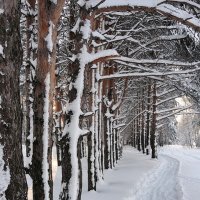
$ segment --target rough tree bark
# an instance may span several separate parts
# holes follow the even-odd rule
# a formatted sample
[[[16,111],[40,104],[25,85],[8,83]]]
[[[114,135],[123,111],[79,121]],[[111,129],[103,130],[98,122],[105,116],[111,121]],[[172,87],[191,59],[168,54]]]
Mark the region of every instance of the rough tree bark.
[[[145,112],[145,108],[144,95],[144,88],[142,88],[142,100],[141,111],[144,112],[144,113],[142,113],[141,120],[141,142],[142,152],[145,153],[145,129],[144,131],[145,123],[145,114],[144,110]],[[144,85],[143,87],[145,87]]]
[[[36,63],[36,52],[37,48],[35,38],[36,40],[36,32],[35,34],[36,29],[35,12],[35,8],[36,0],[28,0],[27,10],[28,12],[26,16],[26,28],[27,26],[26,35],[26,54],[27,52],[26,63],[25,75],[26,77],[25,88],[26,108],[26,128],[25,132],[26,140],[26,148],[27,166],[24,167],[30,168],[29,164],[31,163],[33,151],[33,83],[34,75],[33,71],[35,71]]]
[[[103,116],[103,128],[104,128],[103,132],[104,136],[103,139],[104,139],[103,144],[103,151],[104,149],[103,154],[104,160],[103,164],[104,162],[104,167],[105,169],[109,169],[110,167],[109,145],[109,137],[108,133],[109,127],[109,123],[107,118],[105,114],[106,114],[108,108],[106,106],[104,102],[102,106]],[[108,86],[108,80],[104,80],[103,83],[102,88],[103,92],[102,93],[104,98],[107,94]],[[109,72],[108,68],[104,68],[104,72],[102,72],[106,75],[110,74],[109,73]]]
[[[64,0],[59,0],[56,4],[49,0],[39,0],[38,3],[38,42],[37,61],[36,76],[34,84],[34,138],[33,147],[32,168],[31,175],[33,179],[33,200],[53,199],[53,192],[52,188],[53,184],[52,179],[52,141],[53,119],[53,96],[55,85],[55,73],[56,51],[57,25],[64,4]]]
[[[140,116],[141,108],[140,110],[141,106],[140,97],[139,98],[140,93],[138,91],[137,97],[138,95],[139,104],[138,102],[137,115],[138,115],[137,118],[137,123],[136,121],[137,125],[137,129],[135,130],[137,130],[136,137],[137,147],[138,151],[141,151],[141,139],[140,128],[140,124],[141,114]]]
[[[91,70],[91,65],[87,65],[86,67],[85,74],[85,82],[88,82],[87,84],[85,83],[85,87],[84,91],[88,90],[87,89],[87,87],[89,91],[86,93],[89,93],[88,102],[89,113],[90,112],[92,112],[92,114],[89,118],[89,127],[88,127],[90,131],[87,138],[88,138],[87,142],[88,150],[88,191],[92,190],[96,190],[96,168],[95,164],[96,160],[97,159],[95,154],[96,148],[96,139],[95,135],[97,134],[95,128],[95,105],[94,106],[95,100],[95,92],[94,80],[95,76],[93,71],[94,69]]]
[[[152,92],[153,94],[152,109],[152,116],[150,136],[151,153],[151,157],[153,158],[157,158],[156,145],[156,103],[157,99],[156,92],[156,81],[154,81],[153,86]]]
[[[81,198],[81,194],[82,190],[81,185],[81,167],[80,156],[79,152],[77,148],[81,134],[80,132],[80,128],[81,104],[82,95],[84,82],[84,78],[85,64],[81,57],[82,53],[84,47],[87,48],[87,38],[85,41],[83,38],[83,34],[80,30],[84,25],[89,13],[89,11],[84,6],[80,8],[79,14],[80,18],[80,22],[77,29],[73,32],[70,33],[70,41],[73,46],[70,46],[70,50],[75,57],[75,60],[70,64],[68,68],[68,72],[69,82],[70,86],[68,94],[69,100],[69,105],[67,109],[65,126],[62,137],[61,141],[62,149],[62,190],[60,194],[60,199],[65,200],[76,200]],[[74,16],[73,9],[71,12],[70,20],[75,21]]]
[[[146,154],[149,155],[149,144],[150,128],[150,114],[151,110],[150,112],[151,104],[151,80],[149,80],[147,92],[147,107],[146,122],[146,133],[145,142]]]
[[[8,199],[23,200],[27,199],[27,185],[25,176],[25,172],[23,168],[22,141],[22,115],[20,101],[19,76],[20,67],[22,64],[22,50],[20,38],[20,18],[19,1],[15,0],[0,1],[0,2],[0,84],[0,139],[0,171],[2,171],[0,179],[3,180],[3,189],[0,193],[0,198],[4,199]]]

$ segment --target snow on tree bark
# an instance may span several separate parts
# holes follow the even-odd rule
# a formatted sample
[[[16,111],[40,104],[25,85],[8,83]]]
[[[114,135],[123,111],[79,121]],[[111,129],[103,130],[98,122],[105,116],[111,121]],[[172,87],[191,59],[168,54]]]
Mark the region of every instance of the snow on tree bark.
[[[157,158],[157,152],[156,137],[156,103],[157,99],[156,92],[156,81],[154,81],[152,90],[153,99],[152,102],[152,115],[151,124],[150,137],[151,153],[151,157],[153,158]]]
[[[25,88],[26,108],[26,128],[25,132],[26,136],[26,156],[25,167],[29,168],[31,164],[33,151],[33,99],[33,84],[35,76],[36,60],[36,52],[37,48],[36,39],[36,32],[35,34],[36,28],[36,22],[35,18],[36,10],[35,8],[36,0],[28,0],[27,3],[27,10],[26,19],[27,25],[26,23],[27,28],[26,39],[26,51],[27,56],[26,61],[26,77]]]
[[[17,0],[7,0],[0,3],[0,44],[1,48],[0,59],[0,128],[0,180],[2,181],[0,189],[0,198],[4,200],[7,199],[16,199],[27,200],[27,185],[25,176],[25,172],[23,166],[22,143],[22,116],[20,100],[19,75],[20,67],[22,64],[22,49],[20,39],[20,12]]]
[[[147,106],[146,121],[146,133],[145,142],[146,154],[149,155],[150,135],[150,110],[151,98],[150,94],[151,96],[151,80],[148,81],[147,96]]]
[[[64,4],[64,0],[59,0],[56,5],[53,2],[40,0],[38,3],[38,42],[37,61],[36,76],[34,84],[34,132],[33,153],[32,162],[31,175],[33,179],[33,199],[37,200],[48,199],[53,199],[53,193],[52,186],[53,188],[52,173],[52,141],[53,119],[53,97],[55,85],[55,74],[56,52],[57,26],[60,15]]]

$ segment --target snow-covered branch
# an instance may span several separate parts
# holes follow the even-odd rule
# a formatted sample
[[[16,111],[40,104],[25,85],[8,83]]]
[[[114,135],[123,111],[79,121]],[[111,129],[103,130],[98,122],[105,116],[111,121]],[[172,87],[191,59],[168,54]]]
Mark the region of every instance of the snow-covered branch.
[[[134,0],[125,0],[127,1],[121,0],[116,1],[118,2],[111,0],[106,0],[104,3],[100,4],[97,11],[96,12],[98,13],[116,11],[139,11],[143,10],[147,12],[156,13],[160,13],[170,18],[180,22],[193,28],[198,31],[200,31],[200,21],[197,17],[185,10],[183,10],[179,8],[168,3],[168,1],[147,0],[140,0],[142,1]],[[91,0],[87,2],[87,6],[90,7],[94,7],[95,4],[96,6],[96,1]],[[199,4],[196,3],[191,1],[187,1],[187,4],[189,4],[198,8],[199,10]],[[186,3],[186,1],[177,1],[175,2],[182,3]]]
[[[158,76],[165,76],[170,75],[183,74],[192,73],[196,71],[199,71],[199,69],[194,69],[192,70],[181,70],[177,71],[163,72],[149,73],[151,72],[137,73],[128,73],[120,74],[118,73],[111,75],[100,76],[99,78],[100,80],[111,79],[129,77],[141,77]]]
[[[166,115],[161,117],[157,117],[157,121],[170,117],[184,110],[186,110],[192,107],[193,106],[189,106],[187,107],[183,107],[185,108],[179,109],[179,110],[168,115]]]

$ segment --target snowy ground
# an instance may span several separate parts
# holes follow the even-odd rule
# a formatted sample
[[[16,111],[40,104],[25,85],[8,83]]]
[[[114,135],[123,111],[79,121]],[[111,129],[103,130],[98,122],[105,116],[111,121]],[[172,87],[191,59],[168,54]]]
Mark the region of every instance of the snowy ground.
[[[103,184],[98,184],[97,192],[83,192],[83,200],[199,200],[200,198],[200,149],[190,149],[185,147],[172,145],[174,146],[167,146],[159,150],[159,160],[153,160],[146,156],[129,147],[125,147],[124,152],[124,156],[115,169],[107,171],[105,175],[105,180]]]
[[[146,173],[159,166],[159,161],[157,160],[152,160],[148,157],[144,155],[143,155],[139,152],[131,147],[125,147],[123,157],[115,168],[111,170],[106,170],[105,173],[104,182],[97,185],[97,191],[95,192],[86,192],[86,190],[83,191],[83,195],[82,200],[122,200],[125,198],[130,199],[127,197],[131,196],[133,200],[134,198],[132,194],[133,188],[137,188],[137,184],[139,179]],[[137,199],[140,200],[142,199]]]
[[[148,156],[144,155],[131,147],[125,147],[124,150],[123,157],[114,169],[105,171],[104,181],[98,183],[96,192],[87,192],[87,162],[85,158],[82,161],[84,171],[82,200],[200,200],[200,149],[190,149],[185,147],[172,145],[174,146],[168,146],[159,149],[159,160],[153,160]],[[53,173],[54,181],[54,200],[58,200],[59,188],[60,188],[59,179],[61,172],[60,168],[57,169],[54,160],[53,164],[54,168]]]
[[[171,157],[171,158],[175,158],[179,163],[180,167],[179,166],[178,177],[183,193],[183,200],[199,200],[200,198],[200,149],[191,149],[186,147],[178,146],[174,146],[167,146],[161,149],[160,152],[161,155],[167,155]]]

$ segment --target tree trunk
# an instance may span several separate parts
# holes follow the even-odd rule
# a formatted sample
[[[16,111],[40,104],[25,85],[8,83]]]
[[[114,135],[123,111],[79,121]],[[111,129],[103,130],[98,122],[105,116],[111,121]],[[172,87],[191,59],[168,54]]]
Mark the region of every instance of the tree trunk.
[[[145,132],[144,128],[145,124],[144,126],[145,122],[145,113],[142,113],[141,120],[141,142],[142,152],[145,153]],[[142,90],[142,100],[141,98],[142,102],[141,109],[142,107],[141,111],[144,112],[145,111],[144,98],[144,87]]]
[[[34,24],[35,22],[35,6],[36,0],[28,0],[28,9],[26,10],[30,10],[33,12],[28,13],[26,17],[27,25],[26,23],[27,28],[26,35],[26,46],[27,56],[25,73],[26,77],[25,88],[26,108],[26,128],[25,132],[26,140],[26,148],[27,166],[24,166],[28,168],[29,168],[31,163],[33,151],[33,99],[33,87],[34,75],[33,71],[35,71],[36,65],[36,52],[37,48],[36,45],[32,45],[37,42],[36,41],[35,42],[36,38],[34,31],[36,28]]]
[[[74,53],[75,60],[68,66],[68,80],[70,80],[69,84],[70,84],[68,95],[69,99],[69,102],[66,114],[66,121],[61,141],[62,147],[62,184],[63,186],[60,195],[60,199],[67,200],[77,200],[81,198],[81,194],[82,190],[80,187],[81,177],[81,162],[79,162],[79,156],[77,147],[79,139],[81,135],[80,126],[79,128],[80,122],[80,117],[82,112],[81,109],[81,103],[84,86],[85,63],[82,56],[84,46],[88,52],[88,48],[87,39],[84,40],[81,30],[82,26],[84,26],[86,18],[90,15],[87,10],[84,6],[81,7],[79,12],[80,20],[79,26],[77,32],[71,32],[70,37],[72,44],[70,51]],[[71,20],[75,20],[73,14],[75,13],[71,13]]]
[[[150,128],[150,112],[151,96],[151,84],[150,80],[149,80],[147,96],[147,107],[146,122],[146,135],[145,140],[146,154],[149,155],[149,144]]]
[[[110,134],[109,136],[110,132],[109,134],[110,127],[109,124],[110,126],[109,120],[105,115],[104,117],[104,167],[105,169],[109,169],[110,167]],[[106,109],[108,109],[107,107]]]
[[[106,113],[109,108],[107,108],[106,103],[105,105],[105,101],[102,106],[103,116],[103,125],[104,131],[103,129],[104,138],[103,136],[104,140],[103,142],[104,146],[103,152],[104,162],[104,167],[105,169],[109,169],[110,167],[110,158],[109,153],[110,155],[109,146],[110,146],[109,141],[109,120],[106,115]],[[104,98],[106,94],[107,96],[107,91],[109,86],[108,85],[108,80],[104,80],[103,83],[102,87],[103,93],[102,91]],[[108,68],[104,68],[104,74],[107,75],[109,74]]]
[[[133,122],[133,128],[132,141],[133,144],[132,144],[135,149],[136,147],[136,138],[137,124],[136,126],[137,119],[134,119]],[[136,112],[136,114],[137,114],[137,113]]]
[[[53,135],[54,135],[56,139],[55,144],[56,147],[57,161],[58,166],[62,165],[61,164],[61,146],[60,142],[62,135],[62,130],[63,128],[61,124],[62,124],[63,116],[62,106],[61,102],[62,94],[60,87],[57,85],[59,85],[58,80],[58,76],[57,74],[55,78],[56,80],[55,96],[54,103],[54,120],[55,126]]]
[[[95,161],[96,157],[95,159],[94,148],[94,136],[92,132],[91,131],[88,135],[88,141],[87,139],[88,143],[88,191],[92,190],[96,190],[96,186],[95,173]]]
[[[4,189],[0,191],[0,198],[4,199],[17,200],[27,200],[27,185],[25,176],[25,172],[23,166],[22,143],[22,114],[21,109],[20,98],[19,77],[20,67],[22,64],[22,50],[20,38],[20,12],[19,8],[18,1],[14,0],[7,0],[0,3],[0,10],[4,10],[0,15],[0,50],[1,48],[0,57],[0,81],[1,85],[0,90],[0,171],[2,171],[0,179],[3,181],[1,187]]]
[[[53,195],[52,166],[52,141],[53,119],[53,97],[55,85],[55,74],[56,52],[57,26],[60,15],[64,4],[64,0],[59,0],[56,5],[52,1],[42,0],[38,0],[38,23],[39,21],[38,30],[38,44],[37,59],[36,78],[34,84],[34,136],[33,149],[32,166],[32,170],[31,174],[33,179],[33,200],[53,199]]]
[[[139,115],[140,111],[140,102],[138,105],[138,110],[137,114],[138,112],[137,123],[137,137],[136,135],[137,139],[137,147],[138,151],[141,151],[141,141],[140,126],[140,113]]]
[[[154,82],[153,85],[153,100],[152,105],[153,103],[152,108],[152,120],[151,125],[150,140],[151,148],[152,152],[151,157],[153,158],[157,158],[156,145],[157,147],[156,142],[156,99],[157,101],[156,92],[156,82]]]
[[[118,139],[118,134],[119,134],[117,129],[116,128],[115,139],[115,153],[116,163],[119,159],[119,150],[118,141],[119,137]]]

